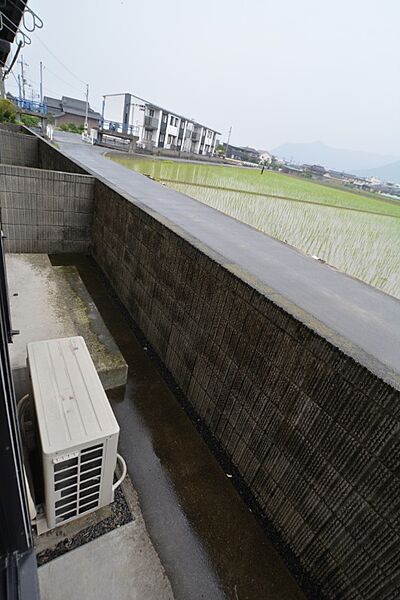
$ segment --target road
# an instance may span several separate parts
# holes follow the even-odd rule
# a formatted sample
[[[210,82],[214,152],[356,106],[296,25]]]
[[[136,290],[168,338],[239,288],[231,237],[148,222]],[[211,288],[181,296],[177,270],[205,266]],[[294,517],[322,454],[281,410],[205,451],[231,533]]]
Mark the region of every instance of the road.
[[[78,136],[57,132],[56,140],[63,152],[93,174],[111,184],[132,201],[163,216],[180,228],[184,236],[196,242],[206,253],[211,254],[225,266],[256,287],[264,294],[394,387],[400,390],[400,301],[342,273],[218,211],[103,157],[104,149],[81,142]]]

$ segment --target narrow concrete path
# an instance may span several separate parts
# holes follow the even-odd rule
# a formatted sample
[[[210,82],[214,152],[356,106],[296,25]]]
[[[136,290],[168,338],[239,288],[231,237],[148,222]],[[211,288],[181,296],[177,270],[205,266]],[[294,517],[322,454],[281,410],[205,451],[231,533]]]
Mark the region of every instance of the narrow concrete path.
[[[304,595],[273,545],[268,539],[210,450],[198,433],[164,379],[148,352],[140,343],[105,287],[99,269],[91,259],[82,255],[59,255],[52,258],[54,264],[74,264],[128,365],[128,381],[125,389],[111,390],[108,394],[121,429],[119,448],[127,463],[128,471],[138,495],[146,527],[171,584],[175,600],[304,600]],[[126,550],[121,546],[120,553]],[[162,600],[155,596],[153,600]]]
[[[386,381],[400,390],[400,301],[312,259],[299,251],[174,190],[161,185],[104,157],[104,149],[79,142],[79,138],[57,132],[57,140],[61,151],[95,175],[116,187],[134,202],[141,204],[165,217],[178,226],[190,237],[200,242],[204,247],[219,255],[221,262],[243,277],[265,286],[264,293]]]
[[[67,553],[49,562],[38,570],[41,600],[173,600],[172,590],[164,571],[159,564],[158,557],[146,537],[146,532],[135,521],[110,532],[93,541]]]

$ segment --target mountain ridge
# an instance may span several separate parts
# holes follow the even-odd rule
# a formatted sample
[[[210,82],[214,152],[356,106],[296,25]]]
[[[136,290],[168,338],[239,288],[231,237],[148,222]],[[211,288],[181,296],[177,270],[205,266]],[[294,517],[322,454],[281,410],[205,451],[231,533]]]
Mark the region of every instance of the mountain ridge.
[[[353,173],[362,177],[370,177],[374,176],[380,179],[381,181],[397,183],[400,183],[400,160],[398,160],[388,164],[378,167],[367,169],[358,170]]]
[[[389,165],[400,161],[400,157],[390,156],[385,156],[369,152],[343,149],[331,147],[321,142],[312,142],[308,143],[285,143],[273,149],[272,152],[275,156],[299,163],[320,164],[328,168],[349,172],[356,171],[376,170]]]

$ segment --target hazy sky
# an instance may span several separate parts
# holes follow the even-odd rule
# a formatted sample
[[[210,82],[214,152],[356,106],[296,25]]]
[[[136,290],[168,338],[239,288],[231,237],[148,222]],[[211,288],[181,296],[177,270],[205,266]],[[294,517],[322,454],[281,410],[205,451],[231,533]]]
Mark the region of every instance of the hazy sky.
[[[71,0],[64,2],[49,0],[29,0],[29,4],[45,21],[44,29],[32,34],[32,45],[24,50],[24,59],[29,65],[27,72],[37,92],[40,60],[45,64],[45,94],[84,96],[84,85],[77,79],[90,83],[90,103],[100,110],[102,94],[129,91],[175,111],[196,119],[221,131],[224,141],[232,124],[232,143],[270,149],[284,142],[307,142],[320,140],[332,146],[376,152],[400,157],[400,42],[398,30],[400,19],[400,0],[191,0]],[[38,36],[78,78],[62,67],[39,41]],[[15,91],[16,83],[10,77],[9,90]]]

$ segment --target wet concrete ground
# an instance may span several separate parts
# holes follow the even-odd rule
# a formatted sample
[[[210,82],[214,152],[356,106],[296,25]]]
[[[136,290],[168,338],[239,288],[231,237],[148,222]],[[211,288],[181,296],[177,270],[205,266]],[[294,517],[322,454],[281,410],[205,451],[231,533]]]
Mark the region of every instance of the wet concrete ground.
[[[138,493],[147,528],[173,587],[176,600],[265,600],[296,600],[304,597],[276,550],[267,539],[262,529],[198,433],[147,352],[139,342],[118,306],[112,299],[94,262],[83,256],[64,256],[52,257],[53,264],[75,264],[87,288],[128,364],[128,382],[126,387],[109,394],[121,428],[120,450],[126,459],[130,476]]]

